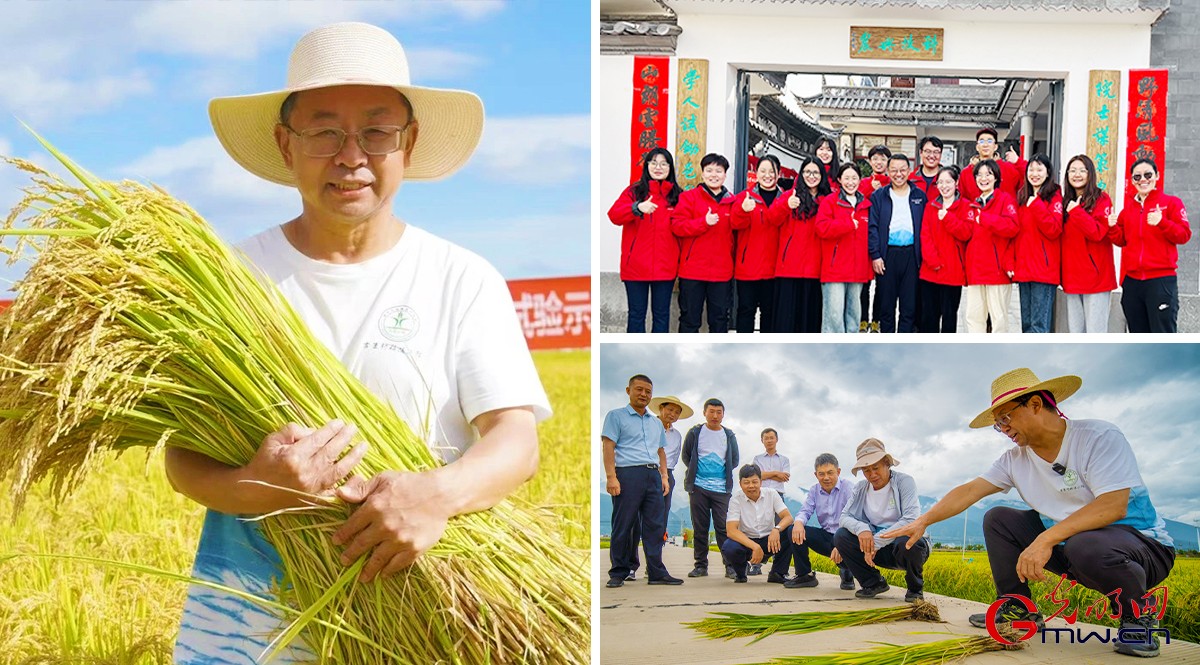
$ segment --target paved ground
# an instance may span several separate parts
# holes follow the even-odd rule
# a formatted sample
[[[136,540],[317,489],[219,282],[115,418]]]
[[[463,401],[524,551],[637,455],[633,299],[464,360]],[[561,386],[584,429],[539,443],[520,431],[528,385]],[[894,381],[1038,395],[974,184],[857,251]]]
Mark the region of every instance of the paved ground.
[[[945,624],[898,622],[796,635],[775,635],[748,646],[752,638],[737,638],[728,641],[708,640],[681,623],[701,620],[714,610],[758,614],[845,610],[902,605],[904,590],[895,588],[874,600],[855,599],[852,592],[839,590],[837,576],[819,573],[820,586],[808,589],[787,589],[766,582],[766,575],[752,577],[743,585],[724,578],[718,552],[711,553],[709,578],[685,578],[692,567],[692,550],[668,545],[664,549],[664,562],[674,576],[685,579],[683,586],[648,586],[642,570],[637,581],[612,590],[599,583],[601,663],[613,665],[675,663],[725,665],[765,662],[772,657],[870,649],[873,641],[905,644],[946,639],[954,635],[979,635],[982,631],[969,625],[968,615],[987,610],[984,604],[926,593],[926,599],[937,604]],[[1134,665],[1142,660],[1114,654],[1109,644],[1100,644],[1094,639],[1085,644],[1035,644],[1018,652],[993,652],[969,658],[971,665],[1053,663]],[[1200,645],[1173,640],[1152,663],[1156,665],[1200,664]],[[602,572],[608,568],[607,550],[601,550]],[[1066,628],[1066,622],[1058,618],[1048,625]],[[912,634],[917,631],[935,631],[940,634]]]

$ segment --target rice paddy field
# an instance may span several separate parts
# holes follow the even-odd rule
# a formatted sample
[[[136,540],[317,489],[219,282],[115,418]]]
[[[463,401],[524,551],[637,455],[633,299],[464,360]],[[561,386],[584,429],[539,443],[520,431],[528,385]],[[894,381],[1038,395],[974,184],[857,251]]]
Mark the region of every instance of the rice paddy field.
[[[9,491],[0,491],[0,665],[134,665],[171,663],[171,651],[186,591],[184,583],[63,557],[80,556],[140,564],[178,574],[189,574],[204,510],[172,490],[163,472],[161,455],[146,456],[135,452],[99,464],[66,502],[56,505],[48,499],[48,487],[38,487],[29,497],[22,513],[13,521]],[[534,358],[556,416],[540,425],[541,465],[538,474],[519,493],[524,500],[553,511],[569,523],[564,529],[565,545],[588,558],[589,492],[589,439],[590,352],[586,351],[536,352]],[[46,555],[35,558],[7,558],[16,553]]]

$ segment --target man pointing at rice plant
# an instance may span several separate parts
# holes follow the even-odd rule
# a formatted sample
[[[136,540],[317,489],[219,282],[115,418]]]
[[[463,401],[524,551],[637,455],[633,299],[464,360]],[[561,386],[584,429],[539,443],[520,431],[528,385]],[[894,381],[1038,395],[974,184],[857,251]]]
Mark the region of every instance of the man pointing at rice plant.
[[[423,473],[384,472],[373,478],[350,476],[371,442],[356,443],[353,422],[279,424],[249,464],[237,469],[180,448],[167,448],[167,472],[176,490],[209,507],[192,575],[260,595],[269,595],[281,576],[280,558],[252,523],[237,519],[302,505],[294,494],[244,480],[313,493],[331,493],[359,507],[333,537],[346,565],[366,556],[361,581],[397,574],[438,541],[452,516],[493,507],[532,475],[538,466],[537,422],[551,413],[529,354],[504,280],[485,260],[393,216],[393,202],[404,180],[440,180],[462,167],[477,145],[483,128],[483,103],[472,93],[412,86],[403,47],[385,30],[358,22],[324,26],[302,37],[291,56],[286,88],[263,94],[212,100],[210,114],[215,133],[230,156],[251,173],[299,191],[301,214],[240,244],[247,258],[281,292],[314,333],[370,390],[390,404],[448,465]],[[252,663],[281,626],[273,614],[228,593],[191,586],[174,655],[178,663]],[[280,662],[311,662],[313,655],[298,647]]]
[[[979,477],[955,488],[911,524],[883,535],[919,537],[928,526],[958,514],[983,497],[1015,488],[1032,510],[1024,511],[998,505],[985,514],[983,527],[987,551],[998,598],[1012,593],[1030,599],[1029,580],[1047,580],[1044,570],[1067,577],[1110,597],[1111,613],[1119,616],[1126,639],[1113,641],[1117,653],[1150,658],[1159,654],[1158,624],[1146,593],[1168,577],[1176,554],[1164,523],[1152,504],[1129,442],[1114,424],[1098,420],[1068,420],[1058,405],[1082,387],[1081,377],[1069,375],[1041,381],[1031,370],[1019,367],[993,380],[990,405],[971,422],[971,428],[992,427],[1015,444]],[[1044,618],[1015,599],[1008,599],[996,614],[996,622],[1029,621],[1041,628]],[[987,627],[986,614],[970,616],[973,626]]]

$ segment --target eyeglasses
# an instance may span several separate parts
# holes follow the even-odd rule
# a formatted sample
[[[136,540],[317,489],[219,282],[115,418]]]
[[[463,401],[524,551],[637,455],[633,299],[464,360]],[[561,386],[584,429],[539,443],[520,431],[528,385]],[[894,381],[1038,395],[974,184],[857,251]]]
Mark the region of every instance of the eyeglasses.
[[[995,144],[997,140],[992,138],[988,137],[986,138],[981,138],[977,139],[977,143],[982,144]]]
[[[1131,180],[1134,182],[1139,182],[1143,180],[1149,181],[1153,179],[1156,175],[1152,172],[1146,172],[1144,173],[1136,173],[1131,175]]]
[[[408,143],[406,131],[413,121],[411,120],[403,126],[385,125],[364,127],[354,132],[347,132],[339,128],[325,127],[314,128],[298,131],[285,124],[283,126],[300,139],[301,151],[307,157],[330,157],[339,153],[342,149],[347,136],[354,136],[359,147],[368,155],[380,156],[407,149]]]
[[[820,171],[808,170],[804,170],[801,175],[806,176],[819,177],[822,175]]]
[[[1085,167],[1080,169],[1070,169],[1067,171],[1068,175],[1083,175],[1085,176],[1089,174]]]
[[[1010,424],[1012,413],[1022,407],[1026,406],[1027,402],[1020,404],[996,419],[993,427],[998,433],[1003,433],[1003,428],[1007,427]]]
[[[926,155],[935,156],[939,156],[942,154],[942,150],[935,149],[931,150],[927,149],[921,151],[921,154]]]

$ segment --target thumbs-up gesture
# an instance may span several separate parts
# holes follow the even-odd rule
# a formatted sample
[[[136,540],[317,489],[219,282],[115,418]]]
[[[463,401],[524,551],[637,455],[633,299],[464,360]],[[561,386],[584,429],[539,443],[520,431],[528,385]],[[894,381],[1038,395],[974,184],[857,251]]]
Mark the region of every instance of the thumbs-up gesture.
[[[787,204],[790,209],[794,210],[798,208],[800,204],[800,200],[797,195],[795,190],[793,190],[787,201]]]
[[[1016,164],[1019,160],[1019,157],[1015,150],[1010,146],[1007,151],[1005,157],[1006,161]]]
[[[644,214],[651,214],[655,212],[658,206],[657,204],[652,201],[652,195],[644,201],[639,203],[637,207]]]
[[[1073,209],[1079,205],[1079,199],[1074,199],[1069,202],[1066,209],[1069,214]]]
[[[938,210],[938,219],[940,220],[944,220],[946,216],[947,212],[946,208],[942,208]]]
[[[756,202],[754,198],[748,194],[743,201],[741,207],[743,211],[748,213],[753,211],[756,206]]]
[[[873,191],[877,190],[882,186],[880,182],[874,179],[871,179],[871,183],[872,189]]]
[[[714,213],[711,207],[709,207],[708,212],[705,217],[707,225],[712,226],[716,225],[719,221],[719,217],[717,213]]]
[[[1157,207],[1147,214],[1147,223],[1152,226],[1157,226],[1162,220],[1162,207]]]
[[[1118,219],[1118,213],[1115,209],[1110,212],[1108,216],[1108,224],[1110,228],[1116,226]]]

